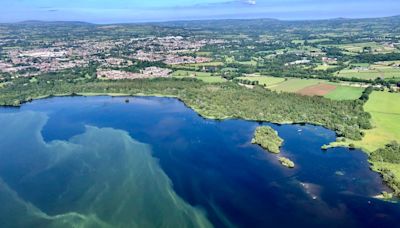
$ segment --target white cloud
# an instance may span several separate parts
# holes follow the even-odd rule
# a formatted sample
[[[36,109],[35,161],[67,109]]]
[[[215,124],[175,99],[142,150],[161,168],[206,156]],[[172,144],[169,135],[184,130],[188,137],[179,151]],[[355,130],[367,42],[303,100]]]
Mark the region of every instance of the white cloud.
[[[251,5],[256,5],[256,0],[245,0],[244,2]]]

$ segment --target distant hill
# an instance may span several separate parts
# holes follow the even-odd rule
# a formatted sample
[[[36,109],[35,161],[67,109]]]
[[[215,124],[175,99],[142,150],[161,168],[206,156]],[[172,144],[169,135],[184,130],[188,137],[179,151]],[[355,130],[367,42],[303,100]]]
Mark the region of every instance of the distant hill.
[[[262,19],[232,19],[210,20],[178,21],[145,23],[101,24],[93,24],[85,22],[75,21],[25,21],[17,23],[1,24],[0,25],[12,29],[31,30],[37,28],[42,32],[47,33],[48,36],[61,37],[67,34],[84,35],[88,37],[97,35],[106,36],[117,35],[121,37],[132,37],[132,35],[140,35],[144,36],[157,34],[170,35],[191,36],[194,34],[205,36],[212,34],[228,35],[229,34],[246,34],[250,36],[256,36],[263,35],[267,33],[285,38],[289,35],[294,35],[301,36],[305,38],[312,34],[325,33],[329,31],[333,31],[351,34],[355,31],[364,31],[364,35],[368,37],[368,33],[383,34],[387,33],[400,34],[400,16],[395,16],[391,17],[355,19],[339,18],[323,20],[303,20],[291,21],[266,18]],[[108,33],[111,28],[114,33]]]
[[[72,24],[92,24],[92,23],[81,21],[49,21],[33,20],[29,20],[25,21],[17,22],[20,24],[60,24],[58,23],[67,24],[65,23]]]
[[[313,23],[318,24],[322,23],[343,22],[370,22],[379,21],[396,22],[400,21],[400,15],[395,16],[376,18],[334,18],[330,19],[308,20],[283,20],[270,18],[250,19],[224,19],[202,20],[182,20],[178,21],[156,22],[125,23],[114,23],[111,25],[149,25],[168,26],[189,27],[187,26],[216,27],[231,25],[234,26],[240,25],[245,26],[251,26],[253,25],[258,26],[264,24],[286,24]],[[14,23],[1,23],[4,24],[31,24],[38,25],[42,24],[49,25],[100,25],[92,23],[80,21],[49,21],[31,20]],[[101,26],[108,25],[106,24],[101,24]]]
[[[14,24],[21,25],[25,25],[44,26],[49,26],[53,25],[66,26],[74,26],[72,25],[81,26],[94,25],[94,24],[86,22],[76,21],[47,21],[33,20],[29,20],[27,21],[23,21],[15,23],[11,23]]]
[[[353,27],[368,29],[374,24],[375,24],[384,30],[396,31],[400,32],[400,16],[392,16],[394,17],[370,18],[352,19],[344,18],[340,18],[320,20],[293,20],[263,19],[236,19],[214,20],[177,21],[153,23],[147,23],[149,24],[164,27],[170,27],[181,28],[189,30],[194,30],[227,31],[239,33],[253,31],[256,36],[256,32],[261,33],[266,30],[271,31],[294,30],[298,30],[300,27],[302,30],[321,29],[350,29]]]
[[[219,26],[223,25],[226,26],[227,24],[236,25],[242,25],[247,26],[265,24],[293,24],[306,23],[304,22],[318,24],[322,23],[343,22],[363,22],[386,21],[400,21],[400,15],[395,16],[375,18],[334,18],[330,19],[308,20],[282,20],[270,18],[252,19],[227,19],[205,20],[200,20],[178,21],[160,22],[148,23],[146,24],[151,24],[167,26],[197,26],[208,27]]]

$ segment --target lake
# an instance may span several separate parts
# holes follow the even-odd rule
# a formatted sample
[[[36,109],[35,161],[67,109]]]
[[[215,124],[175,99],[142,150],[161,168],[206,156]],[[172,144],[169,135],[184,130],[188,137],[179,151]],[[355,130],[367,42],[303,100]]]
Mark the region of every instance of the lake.
[[[383,185],[380,176],[370,170],[366,155],[362,151],[337,148],[324,151],[319,147],[336,139],[334,132],[318,126],[308,125],[280,125],[239,120],[229,120],[219,121],[204,119],[177,99],[149,97],[130,97],[128,104],[125,97],[61,97],[34,101],[19,108],[0,108],[0,221],[1,227],[70,227],[74,225],[82,227],[322,227],[397,227],[400,221],[400,205],[372,198],[388,188]],[[285,141],[282,150],[282,155],[291,159],[297,166],[293,169],[284,168],[279,162],[276,155],[263,151],[259,146],[250,144],[256,126],[267,125],[273,127]]]

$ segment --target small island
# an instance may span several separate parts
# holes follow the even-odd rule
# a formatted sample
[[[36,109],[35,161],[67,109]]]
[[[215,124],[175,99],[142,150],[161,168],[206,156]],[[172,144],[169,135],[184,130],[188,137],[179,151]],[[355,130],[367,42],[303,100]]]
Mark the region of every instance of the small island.
[[[280,153],[280,148],[282,145],[283,141],[284,140],[279,137],[277,132],[275,130],[268,126],[262,126],[257,128],[255,131],[254,138],[252,139],[252,143],[260,145],[263,148],[267,150],[272,153],[276,153],[276,154]]]
[[[284,141],[283,139],[279,137],[278,133],[272,128],[268,126],[262,126],[256,128],[252,142],[253,144],[257,144],[259,145],[266,150],[267,150],[272,153],[279,154],[280,152],[280,148],[282,145]],[[284,157],[279,156],[278,159],[280,163],[284,166],[288,168],[293,168],[295,167],[295,163],[289,159]]]
[[[288,168],[294,168],[295,166],[294,162],[287,158],[283,157],[278,157],[278,158],[282,165]]]

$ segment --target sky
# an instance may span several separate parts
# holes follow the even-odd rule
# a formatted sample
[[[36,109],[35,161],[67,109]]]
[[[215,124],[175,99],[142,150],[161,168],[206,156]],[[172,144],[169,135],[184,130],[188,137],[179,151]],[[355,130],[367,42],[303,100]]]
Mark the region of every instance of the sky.
[[[28,20],[61,21],[82,21],[96,23],[119,23],[188,20],[216,19],[251,18],[271,18],[288,20],[340,18],[360,18],[400,15],[400,5],[399,0],[201,0],[87,0],[0,0],[0,22],[16,22]]]

